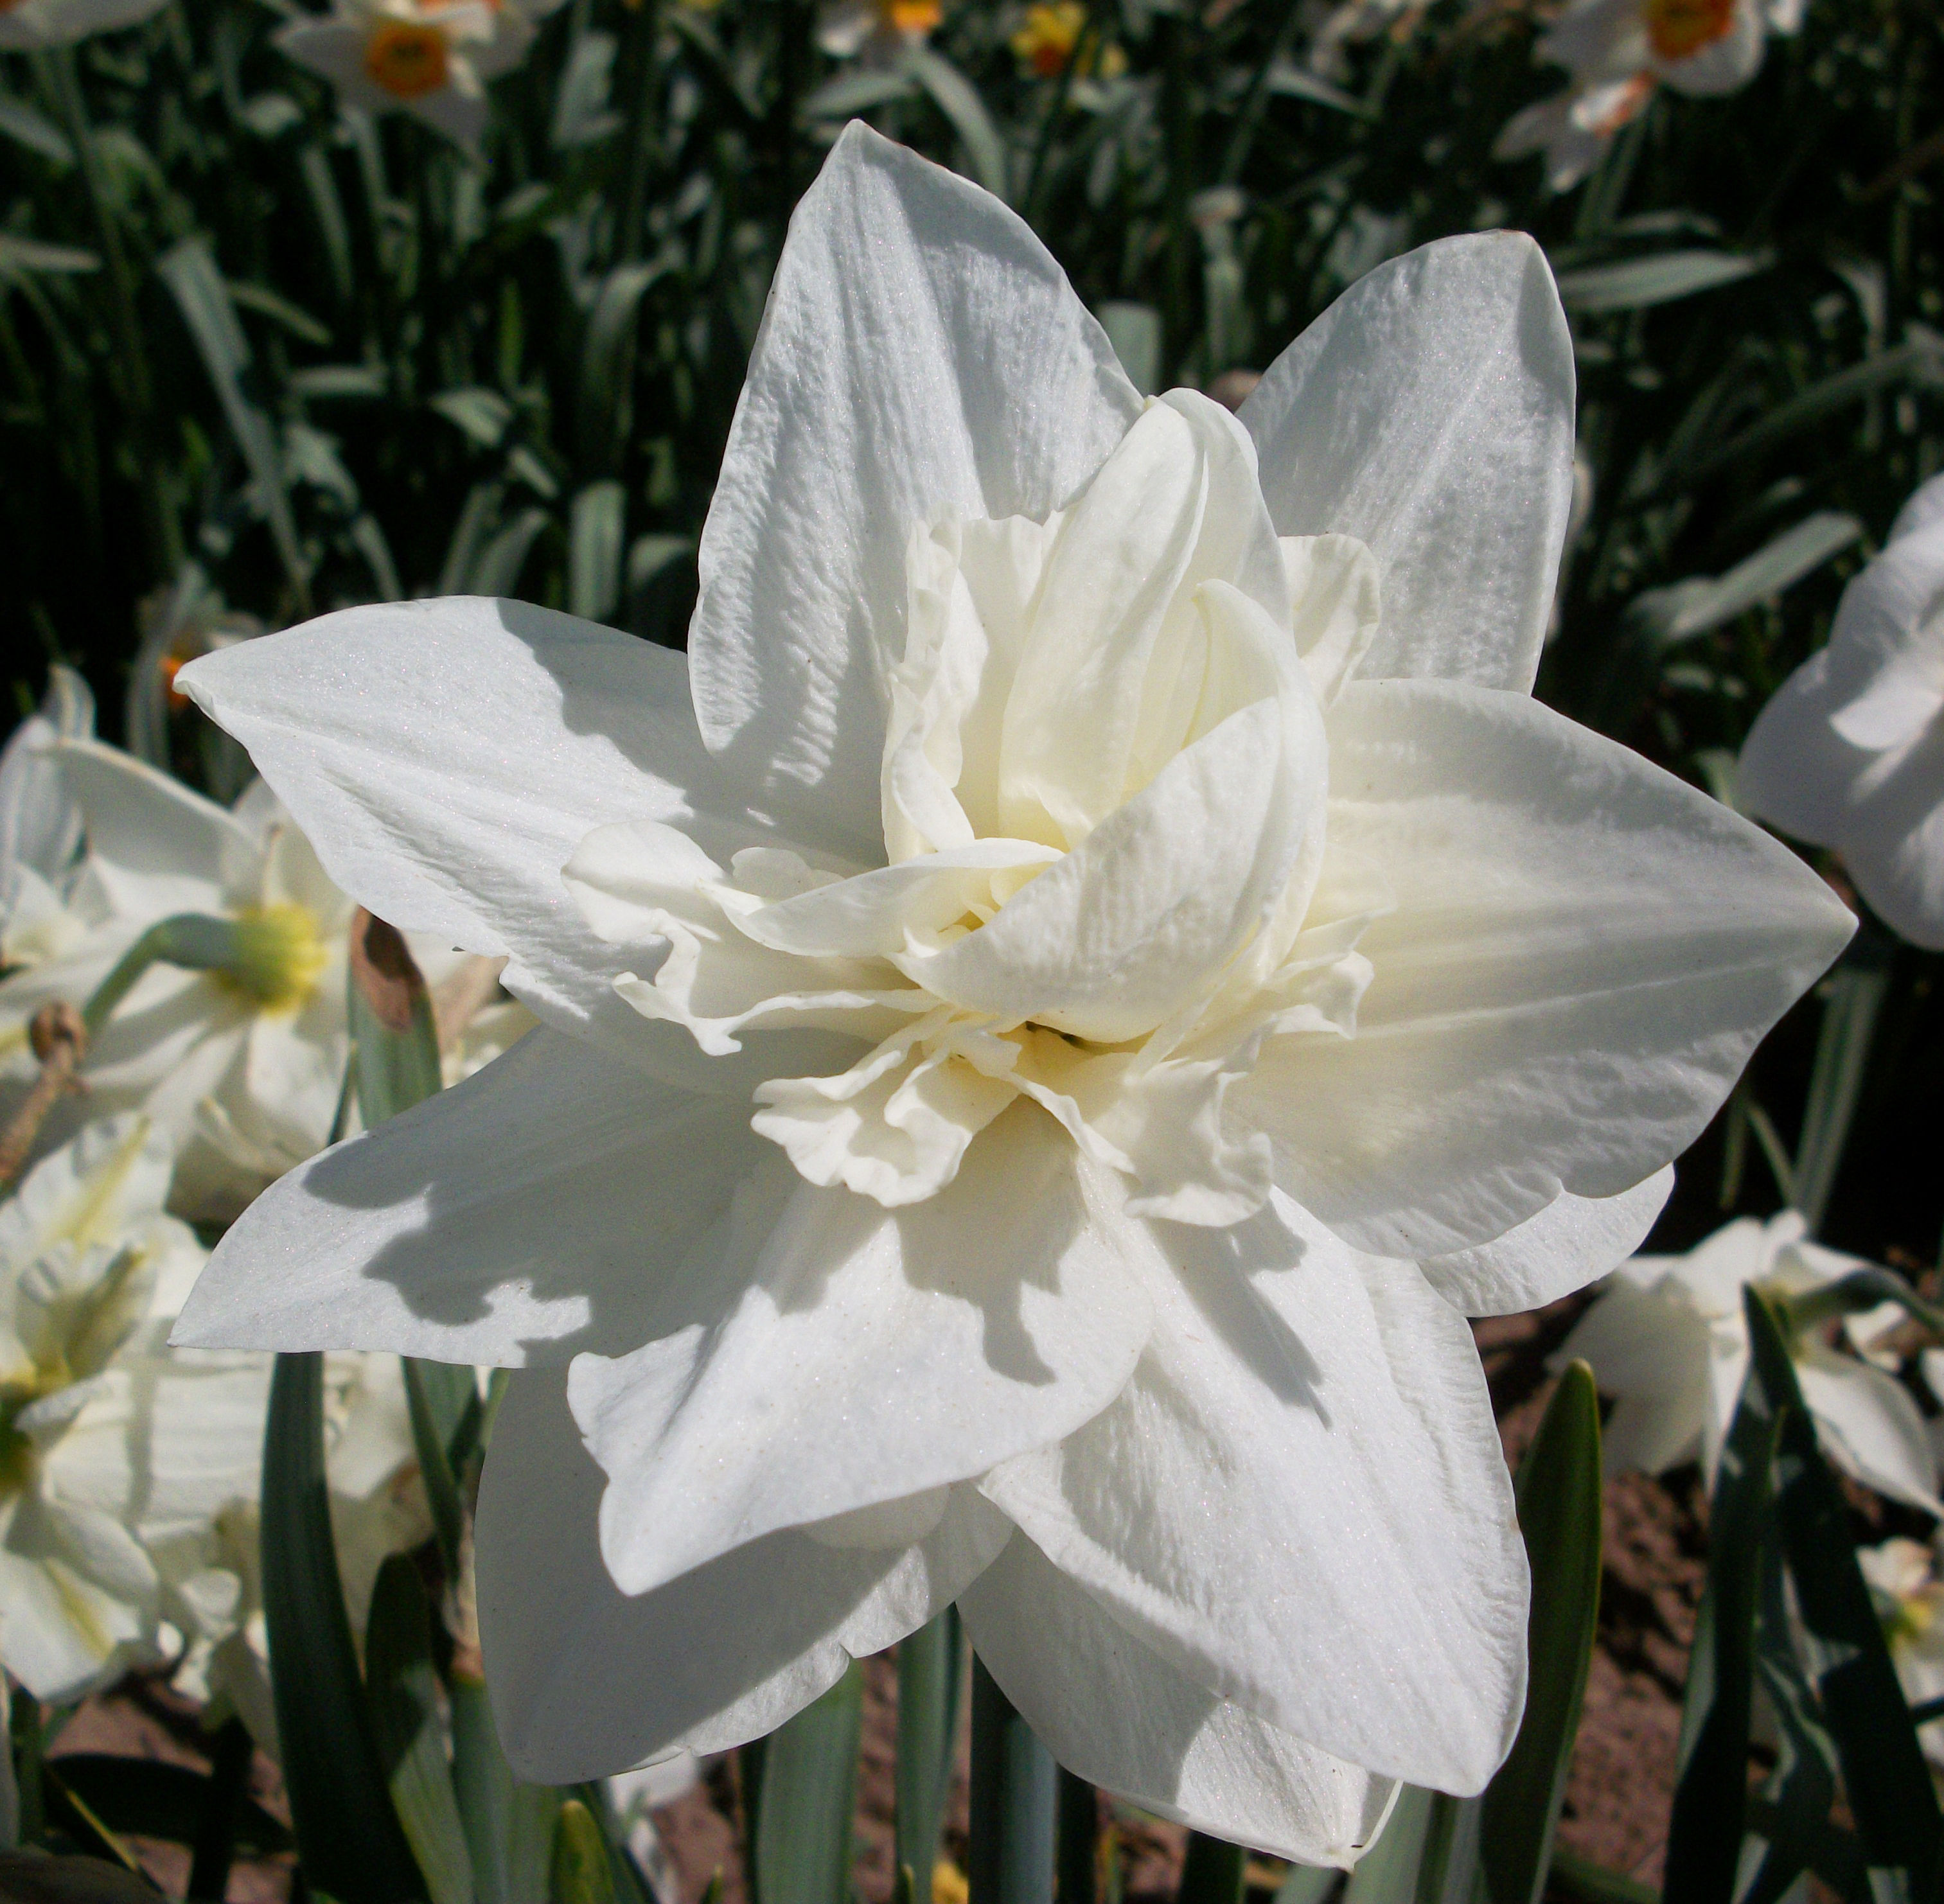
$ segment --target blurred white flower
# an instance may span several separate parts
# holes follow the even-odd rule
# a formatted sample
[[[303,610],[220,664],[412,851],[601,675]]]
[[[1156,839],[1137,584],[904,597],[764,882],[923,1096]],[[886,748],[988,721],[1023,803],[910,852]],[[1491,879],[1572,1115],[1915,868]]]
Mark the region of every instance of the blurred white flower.
[[[49,749],[58,740],[91,737],[95,714],[92,695],[81,675],[58,663],[50,669],[48,687],[39,711],[17,725],[0,755],[0,969],[38,962],[61,949],[80,929],[68,913],[64,901],[72,883],[83,835],[82,815]]]
[[[1577,0],[1536,44],[1535,57],[1567,68],[1573,82],[1570,90],[1524,109],[1506,124],[1493,149],[1502,159],[1544,152],[1548,183],[1555,191],[1567,190],[1593,168],[1614,134],[1645,108],[1658,84],[1690,97],[1724,94],[1744,86],[1760,68],[1767,32],[1794,32],[1799,26],[1804,0]]]
[[[239,974],[152,965],[94,1039],[85,1061],[85,1096],[68,1101],[68,1119],[140,1106],[179,1152],[171,1207],[191,1217],[230,1216],[266,1183],[325,1146],[339,1101],[349,1055],[346,1001],[346,934],[353,905],[325,875],[308,843],[260,782],[226,811],[130,756],[97,742],[61,742],[50,752],[83,819],[88,853],[57,912],[47,914],[24,952],[40,953],[0,981],[0,1060],[16,1081],[33,1075],[26,1031],[35,1010],[51,998],[82,1006],[148,927],[177,913],[217,915],[240,927],[250,968]],[[414,946],[430,980],[441,979],[456,960],[435,943]]]
[[[1787,1210],[1765,1223],[1746,1217],[1728,1224],[1683,1257],[1641,1256],[1626,1262],[1559,1350],[1556,1362],[1582,1356],[1592,1365],[1601,1389],[1619,1399],[1604,1432],[1608,1467],[1656,1474],[1698,1459],[1711,1490],[1750,1356],[1742,1291],[1751,1283],[1789,1296],[1838,1279],[1862,1266],[1861,1260],[1807,1241],[1802,1217]],[[1856,1479],[1879,1493],[1938,1515],[1944,1513],[1936,1494],[1937,1456],[1920,1410],[1893,1373],[1836,1349],[1811,1332],[1795,1344],[1795,1371],[1826,1454]]]
[[[353,1636],[361,1648],[377,1573],[389,1555],[413,1551],[432,1536],[432,1522],[417,1463],[399,1358],[383,1353],[338,1352],[326,1356],[324,1371],[326,1470],[334,1546]],[[178,1689],[202,1701],[225,1703],[242,1718],[255,1739],[275,1757],[278,1751],[263,1606],[258,1503],[254,1490],[229,1503],[194,1540],[166,1556],[172,1567],[172,1613],[189,1644],[174,1681]]]
[[[69,45],[95,35],[138,24],[161,10],[166,0],[12,0],[11,4],[0,6],[0,51],[27,52]]]
[[[1936,1575],[1935,1549],[1899,1536],[1856,1552],[1862,1572],[1878,1601],[1893,1665],[1906,1699],[1913,1707],[1944,1696],[1944,1583]],[[1922,1726],[1918,1736],[1934,1771],[1944,1770],[1944,1719]]]
[[[1927,949],[1944,949],[1944,476],[1921,486],[1898,515],[1884,549],[1846,588],[1829,642],[1793,673],[1763,709],[1744,745],[1737,774],[1738,798],[1745,809],[1801,838],[1837,850],[1861,895],[1899,935]]]
[[[825,0],[819,12],[815,36],[821,49],[834,58],[848,58],[862,55],[868,64],[894,63],[899,54],[911,47],[923,45],[942,21],[943,0]]]
[[[1518,1309],[1576,1286],[1636,1247],[1666,1193],[1666,1162],[1705,1124],[1758,1038],[1849,936],[1851,918],[1792,854],[1729,811],[1530,698],[1572,490],[1572,346],[1542,254],[1515,235],[1448,240],[1373,271],[1271,368],[1238,418],[1192,391],[1144,404],[1050,256],[996,199],[854,126],[794,215],[700,548],[702,590],[687,657],[520,603],[459,601],[352,611],[192,663],[180,685],[250,748],[341,880],[381,915],[491,956],[543,1023],[496,1064],[267,1192],[225,1239],[180,1331],[190,1342],[374,1348],[511,1366],[476,1524],[480,1628],[503,1736],[523,1776],[558,1782],[757,1736],[956,1597],[987,1665],[1063,1764],[1153,1810],[1312,1861],[1349,1862],[1370,1839],[1397,1779],[1475,1792],[1504,1752],[1523,1703],[1526,1567],[1487,1394],[1462,1310]]]
[[[405,111],[464,148],[475,147],[488,115],[485,83],[521,63],[534,38],[534,17],[546,8],[526,8],[497,0],[337,0],[330,14],[293,20],[277,30],[274,42],[287,56],[332,82],[346,103],[370,112]]]
[[[171,1159],[146,1120],[132,1114],[93,1124],[38,1164],[0,1209],[0,1663],[41,1699],[68,1700],[155,1652],[159,1620],[176,1614],[167,1575],[174,1555],[205,1540],[214,1515],[255,1491],[269,1364],[266,1356],[168,1350],[163,1339],[205,1255],[187,1227],[161,1213]]]

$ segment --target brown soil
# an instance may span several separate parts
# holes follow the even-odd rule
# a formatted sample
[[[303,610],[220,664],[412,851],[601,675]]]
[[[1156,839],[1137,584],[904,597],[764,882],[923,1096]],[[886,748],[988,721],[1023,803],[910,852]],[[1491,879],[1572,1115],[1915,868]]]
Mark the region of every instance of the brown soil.
[[[1672,1794],[1680,1695],[1703,1578],[1706,1510],[1697,1475],[1690,1470],[1662,1481],[1623,1475],[1605,1487],[1605,1561],[1598,1636],[1560,1833],[1561,1845],[1592,1861],[1657,1885]],[[1475,1324],[1509,1460],[1515,1463],[1535,1429],[1552,1386],[1543,1365],[1587,1300],[1583,1295],[1542,1311]],[[724,1904],[747,1904],[737,1847],[738,1807],[733,1758],[712,1763],[700,1786],[656,1815],[664,1847],[678,1878],[681,1896],[663,1904],[695,1904],[719,1872]],[[863,1743],[856,1831],[856,1885],[863,1904],[884,1904],[892,1891],[895,1668],[890,1654],[866,1662]],[[62,1735],[57,1752],[113,1751],[204,1766],[193,1712],[161,1687],[136,1679],[84,1706]],[[1103,1810],[1127,1904],[1156,1904],[1171,1896],[1180,1874],[1184,1832],[1103,1798]],[[238,1904],[268,1904],[288,1896],[286,1866],[238,1865],[228,1894]],[[180,1847],[142,1841],[136,1847],[146,1867],[171,1896],[180,1896],[188,1867]],[[962,1871],[965,1853],[967,1782],[962,1727],[960,1761],[946,1818],[945,1852]],[[275,1766],[259,1755],[252,1790],[271,1810],[285,1816]],[[1269,1860],[1251,1869],[1252,1885],[1273,1884],[1278,1867]]]

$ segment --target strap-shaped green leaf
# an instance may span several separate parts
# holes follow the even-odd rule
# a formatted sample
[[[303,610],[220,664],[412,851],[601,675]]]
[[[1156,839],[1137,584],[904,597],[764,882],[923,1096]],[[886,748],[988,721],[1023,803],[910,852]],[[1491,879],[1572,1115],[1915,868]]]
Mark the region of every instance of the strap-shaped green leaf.
[[[1413,1904],[1417,1896],[1420,1872],[1436,1795],[1420,1788],[1406,1786],[1401,1789],[1377,1840],[1350,1873],[1342,1904]]]
[[[1099,1797],[1094,1786],[1061,1767],[1058,1773],[1056,1894],[1062,1904],[1095,1904],[1099,1891]]]
[[[848,1904],[852,1819],[862,1718],[863,1669],[854,1662],[838,1683],[764,1741],[757,1798],[750,1832],[755,1893],[761,1904]]]
[[[1011,1704],[975,1653],[972,1668],[972,1730],[969,1862],[970,1904],[1050,1904],[1053,1892],[1057,1804],[1057,1769],[1053,1758]]]
[[[323,1450],[322,1355],[316,1352],[278,1356],[269,1401],[261,1494],[263,1594],[272,1687],[286,1785],[303,1869],[312,1884],[341,1897],[403,1902],[427,1894],[392,1807],[364,1699],[332,1538]]]
[[[1533,1576],[1527,1644],[1529,1675],[1526,1709],[1514,1746],[1484,1795],[1480,1822],[1479,1854],[1490,1904],[1536,1904],[1543,1893],[1570,1761],[1592,1654],[1599,1598],[1601,1531],[1601,1454],[1597,1390],[1592,1370],[1576,1361],[1563,1373],[1519,1471],[1517,1484],[1518,1512]]]
[[[552,1857],[551,1904],[617,1904],[617,1890],[602,1829],[587,1807],[577,1798],[563,1802],[555,1828]]]
[[[1663,1889],[1664,1904],[1729,1904],[1741,1851],[1747,1793],[1750,1715],[1762,1543],[1772,1536],[1770,1507],[1775,1450],[1783,1425],[1775,1393],[1752,1362],[1725,1442],[1710,1511],[1709,1567],[1690,1656]]]
[[[898,1644],[898,1703],[896,1751],[897,1857],[900,1864],[909,1866],[919,1893],[928,1896],[949,1785],[964,1675],[964,1645],[956,1607],[949,1607]]]
[[[1197,1831],[1190,1833],[1177,1897],[1177,1904],[1241,1904],[1247,1854],[1241,1847]]]
[[[485,1684],[475,1673],[456,1666],[450,1687],[453,1740],[453,1784],[472,1866],[475,1893],[479,1904],[529,1904],[545,1896],[552,1867],[553,1835],[561,1796],[555,1789],[518,1783],[500,1746]]]
[[[1934,1790],[1849,1533],[1842,1496],[1819,1449],[1813,1422],[1803,1404],[1784,1333],[1767,1302],[1752,1287],[1745,1293],[1752,1350],[1751,1387],[1758,1380],[1781,1415],[1776,1518],[1795,1594],[1805,1665],[1840,1762],[1844,1786],[1875,1890],[1881,1896],[1886,1881],[1913,1899],[1936,1898],[1944,1829]]]
[[[416,1568],[409,1557],[394,1554],[383,1563],[374,1585],[366,1643],[368,1693],[380,1761],[399,1819],[430,1891],[432,1904],[474,1904],[474,1887],[443,1739],[431,1644],[430,1609]]]

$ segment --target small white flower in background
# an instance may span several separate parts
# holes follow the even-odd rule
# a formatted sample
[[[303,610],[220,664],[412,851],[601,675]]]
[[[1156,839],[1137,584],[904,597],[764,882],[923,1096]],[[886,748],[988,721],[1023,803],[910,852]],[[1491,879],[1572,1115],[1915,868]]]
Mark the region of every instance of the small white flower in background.
[[[1938,1577],[1935,1549],[1899,1536],[1872,1548],[1859,1548],[1856,1558],[1877,1602],[1898,1680],[1908,1703],[1913,1707],[1944,1696],[1944,1582]],[[1944,1771],[1944,1720],[1930,1721],[1919,1730],[1919,1739],[1934,1769]]]
[[[81,675],[58,664],[50,670],[49,684],[41,709],[17,726],[0,754],[0,970],[38,962],[63,949],[82,929],[68,912],[65,901],[73,882],[83,836],[82,814],[49,749],[58,740],[92,737],[94,712],[93,697]]]
[[[1506,159],[1543,151],[1551,189],[1564,192],[1591,171],[1615,134],[1644,110],[1659,84],[1690,97],[1730,93],[1747,84],[1760,67],[1767,32],[1793,33],[1800,25],[1804,0],[1578,0],[1536,44],[1535,57],[1568,69],[1573,82],[1568,91],[1523,109],[1507,122],[1494,146],[1496,155]]]
[[[629,1853],[658,1896],[675,1896],[680,1892],[678,1875],[656,1829],[652,1812],[680,1798],[700,1783],[702,1767],[694,1753],[684,1750],[648,1766],[615,1774],[608,1780],[609,1794]]]
[[[1743,750],[1737,774],[1737,798],[1743,808],[1798,838],[1837,850],[1861,895],[1896,933],[1927,949],[1944,949],[1944,476],[1922,486],[1900,511],[1883,549],[1846,588],[1829,642],[1789,677],[1758,715]]]
[[[335,1552],[353,1635],[361,1648],[377,1573],[389,1555],[413,1551],[431,1537],[432,1523],[418,1466],[399,1358],[389,1354],[343,1352],[326,1356],[324,1370],[326,1471]],[[174,1613],[188,1645],[174,1682],[179,1690],[205,1703],[225,1703],[242,1718],[256,1740],[275,1757],[278,1752],[262,1600],[257,1503],[254,1493],[231,1502],[195,1542],[168,1557],[173,1565]]]
[[[1834,1281],[1863,1266],[1860,1260],[1808,1242],[1801,1217],[1786,1210],[1765,1223],[1749,1217],[1733,1221],[1682,1257],[1640,1256],[1620,1265],[1605,1290],[1563,1343],[1555,1361],[1583,1356],[1592,1366],[1601,1389],[1619,1400],[1604,1435],[1609,1470],[1636,1469],[1653,1475],[1698,1459],[1710,1490],[1750,1357],[1742,1292],[1751,1283],[1793,1295]],[[1938,1458],[1921,1411],[1894,1374],[1869,1361],[1839,1352],[1811,1332],[1794,1345],[1797,1376],[1826,1454],[1858,1481],[1887,1496],[1944,1516],[1936,1493]]]
[[[180,1616],[169,1577],[180,1554],[203,1543],[217,1513],[255,1493],[269,1367],[266,1356],[168,1350],[164,1337],[206,1256],[190,1230],[161,1210],[170,1175],[170,1155],[143,1118],[132,1114],[92,1124],[35,1167],[0,1210],[0,1663],[41,1699],[69,1700],[155,1652],[160,1619]]]
[[[519,64],[533,44],[535,13],[545,11],[484,0],[444,0],[438,5],[420,0],[340,0],[328,14],[295,19],[276,30],[274,43],[289,57],[332,82],[346,103],[371,112],[404,110],[466,149],[475,147],[488,120],[487,82]]]
[[[924,43],[941,23],[943,11],[942,0],[826,0],[818,14],[816,35],[820,48],[835,59],[862,56],[868,64],[893,64],[901,53]]]
[[[353,905],[326,877],[307,842],[260,782],[226,810],[128,755],[97,742],[61,742],[41,758],[56,763],[83,820],[88,851],[57,915],[47,917],[23,949],[44,954],[0,980],[0,1064],[18,1085],[34,1074],[26,1031],[35,1010],[51,998],[82,1007],[146,929],[172,915],[192,912],[230,919],[241,928],[249,970],[238,975],[153,964],[109,1020],[83,1061],[87,1093],[66,1101],[68,1119],[140,1106],[179,1152],[171,1207],[193,1217],[230,1216],[267,1182],[325,1146],[340,1100],[349,1054],[346,998],[346,935]],[[429,981],[441,980],[459,960],[435,943],[413,945]]]
[[[139,24],[160,11],[167,0],[0,0],[0,51],[29,52],[72,44],[96,35]]]
[[[511,1367],[476,1521],[480,1629],[502,1736],[523,1776],[556,1783],[757,1737],[956,1598],[982,1658],[1063,1764],[1152,1810],[1311,1862],[1352,1862],[1401,1779],[1467,1793],[1499,1764],[1523,1706],[1527,1570],[1489,1398],[1463,1313],[1521,1309],[1576,1287],[1635,1248],[1752,1044],[1849,937],[1852,918],[1792,854],[1726,808],[1530,698],[1572,493],[1572,346],[1542,254],[1516,235],[1452,239],[1373,270],[1271,368],[1237,418],[1193,391],[1144,403],[1052,259],[1013,213],[964,180],[854,126],[793,216],[700,549],[701,595],[687,656],[523,604],[463,600],[352,611],[192,663],[180,685],[251,749],[340,879],[380,915],[492,957],[542,1026],[478,1075],[274,1186],[225,1239],[180,1330],[195,1343],[367,1348]]]

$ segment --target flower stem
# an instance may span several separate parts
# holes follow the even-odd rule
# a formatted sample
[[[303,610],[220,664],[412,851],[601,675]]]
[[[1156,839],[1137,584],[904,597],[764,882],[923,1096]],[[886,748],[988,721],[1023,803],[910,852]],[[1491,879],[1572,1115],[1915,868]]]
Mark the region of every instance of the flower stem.
[[[1023,1719],[975,1653],[973,1663],[971,1776],[969,1862],[970,1904],[1052,1904],[1058,1770],[1050,1755]]]

